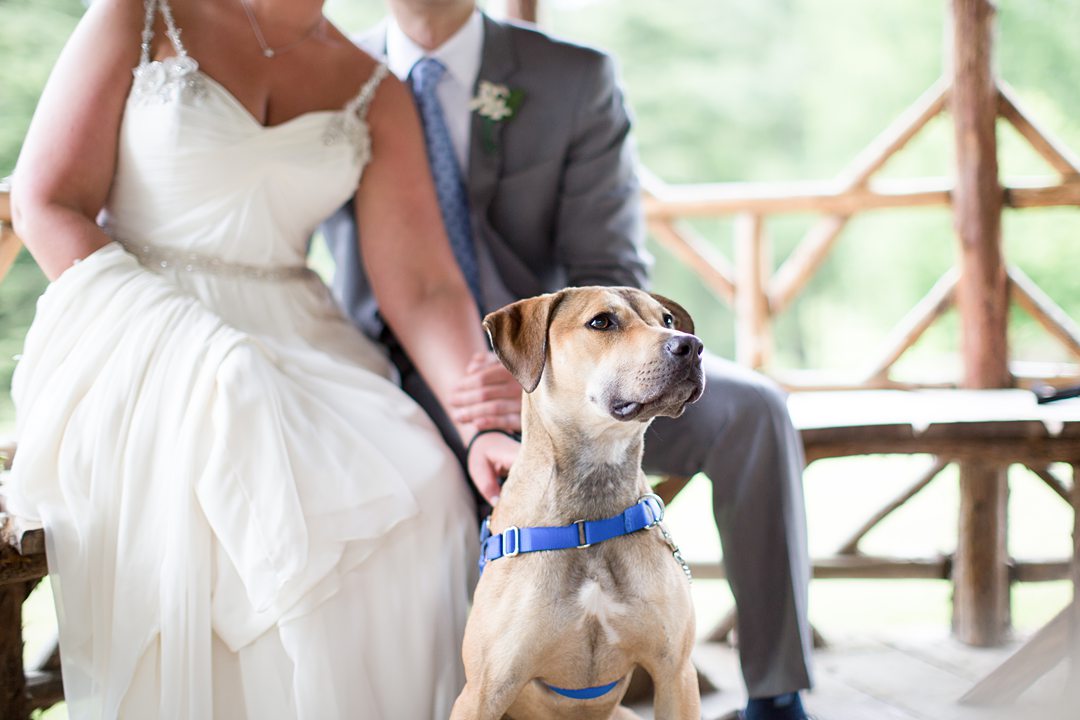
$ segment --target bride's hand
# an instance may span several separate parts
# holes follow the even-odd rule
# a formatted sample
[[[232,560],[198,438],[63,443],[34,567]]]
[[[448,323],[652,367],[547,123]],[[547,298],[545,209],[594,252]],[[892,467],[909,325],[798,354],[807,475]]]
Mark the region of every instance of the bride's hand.
[[[492,353],[483,353],[473,357],[462,380],[458,383],[450,400],[452,420],[460,425],[468,424],[480,429],[499,429],[511,432],[521,432],[522,388],[518,382]]]
[[[475,437],[470,444],[467,455],[467,467],[469,476],[478,491],[493,507],[497,504],[501,488],[501,479],[506,477],[512,464],[517,457],[521,446],[520,442],[500,432],[489,432]]]

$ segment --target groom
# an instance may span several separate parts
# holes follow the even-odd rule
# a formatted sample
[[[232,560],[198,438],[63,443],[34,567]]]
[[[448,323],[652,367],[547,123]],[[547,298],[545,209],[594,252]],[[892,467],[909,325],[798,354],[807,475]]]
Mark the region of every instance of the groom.
[[[484,313],[512,301],[572,285],[646,285],[650,260],[644,249],[644,231],[629,120],[611,58],[597,51],[556,40],[530,28],[498,22],[477,11],[474,0],[388,0],[392,17],[358,41],[371,54],[385,57],[391,71],[412,87],[424,127],[433,174],[451,245]],[[706,395],[677,419],[657,419],[648,431],[644,461],[646,472],[689,476],[702,471],[713,481],[714,514],[725,552],[726,572],[736,601],[742,669],[751,700],[741,715],[747,720],[805,719],[798,691],[810,686],[810,635],[806,612],[809,572],[801,476],[803,461],[800,439],[790,423],[783,395],[762,376],[706,353]],[[333,290],[346,313],[368,334],[387,343],[401,368],[403,385],[444,428],[448,420],[382,325],[360,260],[352,208],[347,206],[323,226],[337,266]],[[507,426],[519,424],[520,388],[490,359],[477,361],[474,375],[462,385],[454,412],[462,420],[476,414],[505,414]]]

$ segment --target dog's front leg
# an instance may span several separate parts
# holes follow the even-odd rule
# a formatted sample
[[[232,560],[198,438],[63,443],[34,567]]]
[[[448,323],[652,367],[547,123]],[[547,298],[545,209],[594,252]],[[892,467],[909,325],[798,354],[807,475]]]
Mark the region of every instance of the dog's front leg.
[[[503,684],[500,688],[482,687],[476,683],[467,682],[465,687],[455,702],[451,713],[450,720],[501,720],[522,688]]]
[[[701,720],[700,695],[698,685],[697,673],[691,661],[687,658],[676,673],[667,681],[659,679],[655,682],[654,713],[656,720]]]

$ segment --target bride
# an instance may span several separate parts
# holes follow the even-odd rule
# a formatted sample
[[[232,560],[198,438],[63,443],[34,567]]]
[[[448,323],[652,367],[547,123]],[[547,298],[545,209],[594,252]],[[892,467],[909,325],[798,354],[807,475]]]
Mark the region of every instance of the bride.
[[[395,387],[387,359],[342,318],[321,281],[304,264],[307,239],[319,222],[355,194],[362,249],[384,317],[439,397],[446,400],[474,354],[484,350],[477,313],[443,232],[411,94],[323,18],[319,0],[96,0],[68,43],[41,98],[16,171],[12,194],[16,228],[49,279],[13,382],[21,446],[3,498],[24,526],[44,525],[59,623],[65,689],[71,718],[291,718],[399,720],[446,717],[463,681],[459,652],[476,549],[473,508],[459,469],[424,412]],[[517,445],[496,433],[476,440],[469,468],[481,492],[490,498]]]

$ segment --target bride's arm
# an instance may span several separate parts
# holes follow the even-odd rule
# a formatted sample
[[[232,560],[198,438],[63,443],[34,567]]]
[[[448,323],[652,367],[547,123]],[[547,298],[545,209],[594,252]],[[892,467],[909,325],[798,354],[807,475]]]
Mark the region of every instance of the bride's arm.
[[[13,180],[11,196],[14,228],[50,280],[57,277],[77,260],[110,242],[94,221],[106,199],[114,172],[119,126],[134,67],[138,62],[141,27],[141,4],[127,0],[96,0],[89,8],[60,55],[42,94],[21,151]]]
[[[387,78],[379,88],[369,114],[373,156],[364,173],[356,203],[362,258],[379,304],[381,314],[442,405],[449,410],[450,401],[473,356],[487,351],[477,308],[453,254],[444,229],[423,144],[421,126],[410,92],[394,78]],[[480,492],[489,499],[498,494],[497,473],[506,470],[517,449],[517,444],[496,433],[480,436],[470,452],[470,472]],[[476,431],[472,425],[456,424],[463,441],[467,444]]]

